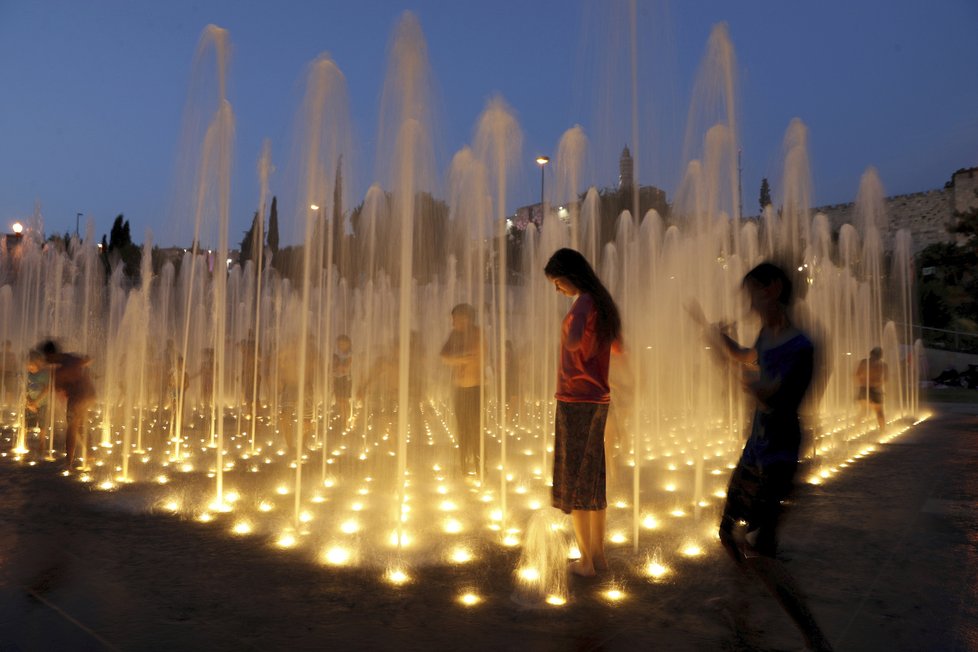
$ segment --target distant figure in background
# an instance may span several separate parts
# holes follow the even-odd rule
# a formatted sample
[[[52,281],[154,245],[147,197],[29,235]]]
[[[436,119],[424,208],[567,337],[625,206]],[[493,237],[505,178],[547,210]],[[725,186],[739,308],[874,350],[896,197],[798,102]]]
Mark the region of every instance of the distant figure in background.
[[[341,428],[345,429],[348,425],[351,414],[352,372],[352,342],[349,336],[341,333],[336,339],[336,346],[332,358],[331,368],[334,398],[340,418]]]
[[[810,650],[831,650],[830,645],[819,628],[794,580],[776,557],[778,528],[783,514],[782,503],[792,492],[800,452],[802,433],[798,412],[812,382],[816,349],[811,338],[791,322],[788,311],[792,298],[792,283],[782,269],[770,263],[761,263],[744,276],[743,285],[750,298],[750,308],[761,317],[762,327],[752,348],[744,348],[732,339],[724,325],[715,327],[711,340],[736,361],[757,367],[745,369],[744,386],[756,403],[750,433],[739,461],[731,476],[719,529],[720,542],[738,566],[754,571],[800,630]],[[701,325],[706,326],[701,309],[689,311]]]
[[[88,370],[91,359],[84,355],[62,352],[58,344],[51,339],[41,343],[38,347],[43,354],[45,362],[53,368],[55,390],[65,397],[67,405],[66,452],[66,465],[69,470],[74,462],[79,438],[85,439],[85,421],[88,411],[96,397],[94,385]]]
[[[856,401],[875,413],[879,429],[882,434],[886,424],[883,403],[883,388],[887,371],[887,365],[882,360],[882,350],[879,346],[870,351],[869,357],[860,361],[854,374],[854,379],[857,390]]]
[[[241,355],[242,373],[242,391],[244,399],[243,403],[250,412],[253,402],[260,401],[261,393],[261,380],[262,382],[260,363],[257,367],[255,363],[260,361],[261,352],[256,350],[256,341],[253,330],[249,329],[247,337],[239,343],[239,350]]]
[[[441,359],[451,370],[453,395],[462,473],[477,474],[480,467],[480,410],[483,376],[483,342],[481,330],[476,323],[476,314],[473,305],[461,303],[453,307],[451,313],[452,329],[441,350]]]
[[[544,268],[544,273],[560,294],[575,298],[562,323],[557,380],[552,505],[571,516],[581,557],[569,567],[572,573],[587,577],[608,569],[604,547],[607,503],[605,433],[610,401],[609,369],[612,350],[620,351],[621,319],[615,302],[584,256],[575,250],[564,248],[554,253]]]

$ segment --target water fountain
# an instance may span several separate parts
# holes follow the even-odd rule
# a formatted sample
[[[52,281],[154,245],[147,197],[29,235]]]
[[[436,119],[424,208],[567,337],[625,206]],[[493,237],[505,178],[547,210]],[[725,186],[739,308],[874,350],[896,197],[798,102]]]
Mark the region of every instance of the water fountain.
[[[797,119],[785,133],[784,206],[753,220],[741,217],[736,176],[737,123],[733,109],[733,50],[725,28],[714,30],[698,88],[719,102],[709,111],[694,102],[687,132],[690,157],[669,217],[650,211],[603,215],[596,189],[582,187],[588,137],[578,125],[566,132],[558,149],[558,201],[569,217],[548,209],[540,226],[508,225],[511,180],[520,171],[521,129],[505,101],[492,99],[476,123],[474,143],[454,155],[442,205],[435,181],[426,45],[417,19],[407,14],[396,30],[382,102],[377,179],[348,223],[343,170],[352,153],[343,74],[327,55],[312,62],[296,128],[291,196],[283,195],[303,248],[271,257],[262,247],[245,266],[228,265],[228,201],[234,118],[226,93],[227,32],[212,26],[205,30],[194,66],[210,67],[215,82],[189,101],[179,167],[187,176],[175,204],[194,218],[193,245],[177,263],[153,267],[148,235],[137,285],[119,267],[104,271],[91,232],[63,251],[27,236],[16,251],[0,251],[2,329],[21,351],[49,334],[92,356],[102,403],[91,416],[85,471],[79,477],[105,489],[158,484],[147,506],[222,526],[234,535],[264,536],[281,547],[309,550],[324,564],[377,566],[393,584],[407,581],[426,564],[470,565],[487,546],[523,547],[524,600],[566,601],[566,584],[552,571],[564,548],[543,543],[563,535],[548,502],[559,320],[568,307],[539,272],[554,249],[574,244],[588,255],[622,308],[626,354],[613,369],[615,411],[608,434],[610,550],[655,580],[669,572],[671,557],[700,554],[711,541],[729,470],[739,452],[746,410],[734,373],[717,366],[714,354],[682,314],[685,302],[697,297],[709,319],[734,321],[744,342],[757,330],[738,295],[744,271],[769,256],[790,260],[805,291],[799,318],[822,337],[828,374],[812,424],[809,480],[819,483],[868,452],[880,438],[851,404],[850,369],[873,345],[881,344],[894,372],[888,407],[893,437],[919,409],[909,348],[913,281],[909,233],[898,233],[888,268],[884,254],[881,184],[870,171],[859,188],[859,224],[843,226],[835,245],[825,216],[811,215],[806,129]],[[451,306],[462,301],[475,305],[485,338],[479,475],[468,479],[459,470],[446,371],[435,356],[447,334]],[[332,403],[331,350],[337,334],[352,336],[355,407],[351,421],[340,419]],[[26,459],[43,454],[15,405],[6,405],[6,457]],[[263,223],[271,185],[271,149],[266,143],[259,162],[258,223]],[[633,106],[635,152],[642,132]]]

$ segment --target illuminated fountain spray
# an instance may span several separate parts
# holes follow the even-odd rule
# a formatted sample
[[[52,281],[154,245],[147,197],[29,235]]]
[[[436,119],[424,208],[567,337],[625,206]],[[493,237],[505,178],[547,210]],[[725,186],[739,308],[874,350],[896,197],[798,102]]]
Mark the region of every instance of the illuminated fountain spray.
[[[129,287],[118,264],[106,275],[91,233],[65,253],[26,236],[16,255],[0,250],[0,269],[17,269],[0,287],[0,329],[22,350],[48,335],[64,338],[66,348],[91,354],[103,403],[89,430],[100,435],[91,476],[100,484],[116,479],[166,484],[165,509],[220,524],[236,535],[274,535],[282,547],[316,547],[324,564],[388,567],[391,582],[406,582],[408,566],[428,563],[471,564],[487,544],[522,545],[517,597],[527,603],[566,598],[566,520],[549,507],[555,384],[561,320],[568,307],[541,272],[558,247],[577,245],[597,269],[621,308],[626,356],[612,362],[613,406],[608,428],[609,546],[613,555],[629,552],[653,579],[663,575],[673,554],[697,555],[711,536],[748,413],[734,368],[722,366],[683,312],[685,303],[696,297],[709,320],[735,322],[739,340],[750,341],[758,327],[739,294],[744,273],[766,257],[789,261],[800,282],[799,322],[820,336],[829,370],[808,451],[816,478],[828,478],[875,437],[852,405],[851,369],[877,343],[895,372],[889,412],[898,418],[916,412],[915,367],[907,362],[913,297],[910,235],[898,233],[887,270],[882,187],[873,171],[860,184],[857,224],[843,226],[835,244],[827,217],[809,214],[812,194],[805,124],[793,120],[784,136],[783,210],[768,210],[757,220],[740,217],[732,49],[725,28],[714,29],[689,115],[685,173],[668,215],[631,209],[608,215],[596,188],[585,188],[588,138],[580,126],[565,131],[556,150],[556,182],[539,228],[505,219],[521,157],[521,131],[513,113],[500,98],[490,101],[476,123],[473,145],[454,154],[442,205],[435,179],[427,49],[417,20],[407,14],[393,36],[378,133],[378,179],[355,210],[348,212],[352,147],[344,75],[327,55],[311,63],[296,126],[283,204],[301,248],[269,255],[260,245],[245,266],[226,265],[233,116],[225,94],[227,33],[209,26],[198,48],[181,152],[180,214],[194,217],[192,250],[154,271],[148,235],[137,285]],[[446,371],[434,354],[445,340],[452,305],[473,303],[486,338],[478,480],[461,481]],[[331,347],[340,333],[353,336],[354,409],[348,423],[335,417]],[[272,164],[267,143],[260,156],[257,243],[262,243]],[[24,456],[32,441],[20,423],[12,453]]]

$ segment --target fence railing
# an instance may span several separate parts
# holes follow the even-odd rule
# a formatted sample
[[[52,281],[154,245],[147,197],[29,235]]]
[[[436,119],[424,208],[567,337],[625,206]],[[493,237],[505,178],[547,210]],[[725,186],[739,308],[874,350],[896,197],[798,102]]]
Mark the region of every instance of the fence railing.
[[[972,353],[978,354],[978,334],[922,326],[914,323],[913,330],[928,348],[937,348],[955,352]]]

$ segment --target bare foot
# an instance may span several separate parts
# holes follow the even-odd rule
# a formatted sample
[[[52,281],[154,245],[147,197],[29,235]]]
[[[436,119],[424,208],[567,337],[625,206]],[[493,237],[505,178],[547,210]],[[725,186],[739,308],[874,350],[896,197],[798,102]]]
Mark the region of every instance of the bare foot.
[[[569,566],[569,572],[581,577],[593,577],[597,575],[593,566],[586,566],[579,560],[574,560]]]

